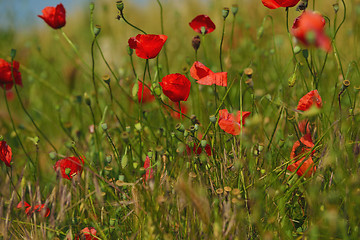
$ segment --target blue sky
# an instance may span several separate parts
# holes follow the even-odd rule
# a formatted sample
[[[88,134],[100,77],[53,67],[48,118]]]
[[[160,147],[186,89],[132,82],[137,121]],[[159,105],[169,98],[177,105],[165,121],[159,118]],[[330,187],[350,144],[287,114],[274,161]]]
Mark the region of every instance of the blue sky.
[[[44,7],[49,6],[55,6],[61,2],[66,8],[67,12],[71,12],[72,10],[77,9],[81,6],[87,7],[90,2],[98,2],[95,0],[0,0],[0,28],[15,27],[19,27],[24,26],[24,24],[28,25],[29,23],[38,24],[41,22],[37,17],[37,15],[41,15],[41,11]],[[150,0],[133,0],[131,1],[140,4]]]

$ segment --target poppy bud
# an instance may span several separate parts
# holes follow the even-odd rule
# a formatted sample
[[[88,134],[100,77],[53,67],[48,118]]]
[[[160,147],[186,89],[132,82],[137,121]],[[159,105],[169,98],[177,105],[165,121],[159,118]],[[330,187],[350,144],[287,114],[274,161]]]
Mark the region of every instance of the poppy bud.
[[[207,143],[207,141],[205,140],[201,140],[201,145],[204,149],[206,147]]]
[[[102,123],[101,126],[104,131],[107,131],[108,128],[106,123]]]
[[[198,35],[194,37],[193,37],[192,41],[192,45],[195,51],[197,51],[199,49],[201,41],[199,36]]]
[[[295,46],[294,49],[294,54],[298,54],[301,50],[301,47],[299,46]]]
[[[95,25],[94,29],[93,29],[95,37],[96,36],[98,36],[101,30],[101,26],[99,25]]]
[[[339,10],[339,5],[340,4],[337,3],[333,4],[333,8],[335,13],[337,13]]]
[[[217,120],[215,115],[211,115],[209,118],[210,122],[215,123],[216,123]]]
[[[305,50],[302,50],[303,57],[306,59],[307,59],[309,54],[307,49],[303,49]]]
[[[142,128],[142,127],[141,123],[136,123],[134,126],[136,130],[140,131]]]
[[[250,78],[244,82],[248,85],[248,87],[253,88],[254,84],[252,78]]]
[[[151,159],[153,156],[153,151],[151,150],[149,150],[147,156]]]
[[[108,154],[109,155],[106,155],[105,159],[108,164],[110,164],[112,161],[112,155]]]
[[[129,137],[129,133],[127,132],[122,132],[120,136],[124,142],[128,142]]]
[[[14,58],[15,60],[16,53],[16,49],[11,49],[10,55],[11,57],[12,62]]]
[[[222,11],[222,15],[225,21],[225,19],[226,19],[229,13],[229,8],[225,7],[225,9],[224,7]]]
[[[184,124],[179,123],[177,125],[176,123],[175,129],[181,132],[184,132],[185,130],[184,126],[182,125]]]
[[[193,133],[196,131],[195,126],[192,126],[188,129]]]
[[[348,87],[350,86],[350,81],[349,80],[345,80],[343,81],[342,90],[344,90]]]
[[[103,76],[102,79],[105,83],[109,85],[110,83],[110,76],[106,74],[106,75]]]
[[[247,75],[248,78],[251,78],[253,73],[253,69],[251,68],[247,68],[245,69],[244,70],[244,74]]]
[[[92,1],[89,6],[89,7],[92,12],[94,9],[94,5],[95,5]]]
[[[131,48],[129,47],[131,46],[127,46],[127,51],[129,56],[132,56],[133,53],[133,49]]]
[[[238,10],[238,6],[239,5],[236,4],[232,5],[231,10],[231,11],[234,16],[237,14]]]
[[[187,130],[184,131],[184,135],[185,139],[189,134],[189,131]]]
[[[89,106],[91,106],[91,100],[87,93],[85,91],[84,96],[85,103]]]
[[[56,152],[51,152],[50,151],[49,156],[52,160],[55,160],[57,155]]]
[[[124,4],[123,1],[117,1],[116,4],[117,9],[122,12],[124,8]]]

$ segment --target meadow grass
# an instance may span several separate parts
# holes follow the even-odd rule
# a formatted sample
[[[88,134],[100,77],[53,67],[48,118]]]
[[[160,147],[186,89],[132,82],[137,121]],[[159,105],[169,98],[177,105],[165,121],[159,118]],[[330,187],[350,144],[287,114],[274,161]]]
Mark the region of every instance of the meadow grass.
[[[11,90],[15,98],[6,100],[3,91],[0,105],[1,137],[12,147],[12,168],[0,163],[0,239],[76,239],[84,227],[94,227],[97,232],[95,239],[358,239],[360,220],[358,209],[360,202],[359,154],[360,150],[358,94],[360,90],[359,47],[360,1],[309,1],[308,10],[318,10],[326,20],[325,30],[332,42],[332,51],[306,47],[296,42],[287,30],[299,14],[296,8],[269,10],[259,1],[197,1],[165,2],[158,0],[141,9],[124,0],[123,16],[112,1],[98,1],[75,15],[67,16],[66,26],[56,31],[46,25],[20,32],[15,29],[1,29],[0,58],[19,61],[23,84]],[[290,156],[294,143],[302,137],[298,124],[304,119],[308,119],[314,145],[303,157],[312,157],[317,170],[310,177],[300,176],[286,169],[293,161]],[[162,92],[158,83],[168,73],[182,73],[192,82],[190,96],[183,106],[187,111],[174,117],[177,108]],[[150,33],[168,35],[168,40],[157,58],[146,60],[137,57],[134,52],[129,56],[128,39],[142,33],[138,29]],[[190,75],[190,69],[196,58],[214,72],[226,71],[228,75],[228,87],[198,85]],[[223,131],[218,123],[220,109],[251,112],[239,136],[234,136]],[[59,176],[53,168],[57,160],[71,156],[84,156],[83,172],[70,181]],[[196,56],[191,41],[196,34],[187,24],[198,14],[209,15],[216,25],[216,30],[202,37]],[[322,99],[322,108],[313,108],[305,112],[296,110],[300,98],[310,91],[317,89]],[[145,82],[157,96],[153,102],[140,104],[137,97],[137,80]],[[48,218],[36,213],[28,216],[23,209],[15,207],[22,200],[33,206],[44,203],[51,210]],[[153,177],[145,182],[146,174],[151,175],[143,166],[148,156]],[[208,156],[203,146],[210,144],[212,155]],[[225,21],[222,14],[224,6],[230,9]],[[193,146],[203,149],[201,154],[192,153]]]

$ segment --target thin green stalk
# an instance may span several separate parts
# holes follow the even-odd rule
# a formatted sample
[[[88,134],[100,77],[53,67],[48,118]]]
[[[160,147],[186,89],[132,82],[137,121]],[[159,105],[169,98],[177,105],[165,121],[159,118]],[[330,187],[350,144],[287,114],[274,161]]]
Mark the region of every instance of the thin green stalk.
[[[91,104],[88,105],[92,116],[94,127],[95,138],[96,146],[96,150],[98,155],[100,156],[100,142],[98,137],[97,128],[96,121],[93,109],[91,106]]]
[[[161,32],[164,36],[164,32],[163,17],[163,8],[161,3],[160,0],[157,0],[158,4],[160,8],[160,12],[161,24]],[[163,47],[164,47],[164,57],[165,55],[166,66],[167,74],[169,74],[169,67],[168,60],[167,51],[166,44],[167,46],[166,42]]]
[[[31,158],[30,156],[25,149],[20,138],[15,126],[14,122],[9,106],[8,101],[6,95],[6,89],[4,85],[3,84],[4,96],[5,102],[12,126],[13,130],[14,131],[20,145],[27,158],[31,163],[33,166],[34,167],[35,167],[34,163]]]
[[[17,86],[15,82],[15,79],[13,69],[13,58],[12,56],[11,63],[11,73],[13,82],[17,96],[18,99],[22,108],[25,113],[29,118],[31,121],[33,125],[44,138],[52,147],[57,154],[57,150],[56,148],[47,137],[43,132],[37,125],[23,104],[22,100],[19,93]],[[6,95],[5,93],[5,97],[6,99]]]
[[[98,90],[95,79],[95,67],[94,50],[94,45],[96,41],[97,35],[95,35],[92,42],[91,47],[91,58],[92,64],[91,68],[92,72],[92,80],[95,93],[95,97],[96,103],[101,113],[101,111],[98,96]]]
[[[120,16],[125,22],[127,24],[137,30],[143,33],[143,34],[147,34],[146,32],[139,28],[127,21],[125,17],[124,16],[123,11],[119,11],[120,15]]]
[[[182,120],[182,114],[180,100],[178,103],[180,114],[180,120]]]
[[[221,72],[223,72],[222,55],[222,48],[224,37],[225,31],[226,19],[225,17],[223,23],[222,34],[220,44],[220,52],[219,56],[220,66]]]

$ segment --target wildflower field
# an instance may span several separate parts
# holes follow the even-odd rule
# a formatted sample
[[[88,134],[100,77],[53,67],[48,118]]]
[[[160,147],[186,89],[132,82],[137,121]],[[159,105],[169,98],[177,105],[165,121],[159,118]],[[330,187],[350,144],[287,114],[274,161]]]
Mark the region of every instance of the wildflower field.
[[[249,239],[360,239],[360,106],[357,100],[360,90],[360,0],[223,0],[190,1],[148,0],[145,6],[136,5],[131,1],[97,0],[68,15],[66,4],[47,6],[32,18],[41,26],[32,25],[21,31],[11,27],[0,29],[0,233],[0,239]]]

